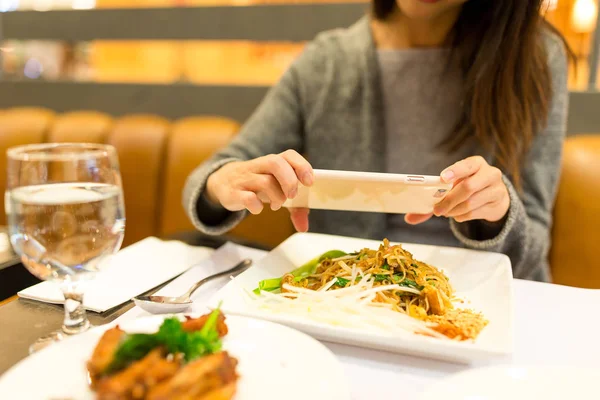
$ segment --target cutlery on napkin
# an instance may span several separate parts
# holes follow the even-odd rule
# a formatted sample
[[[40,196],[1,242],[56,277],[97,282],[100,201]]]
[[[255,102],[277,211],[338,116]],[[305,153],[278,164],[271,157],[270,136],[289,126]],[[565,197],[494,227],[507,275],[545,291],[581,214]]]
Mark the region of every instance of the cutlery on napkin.
[[[148,291],[177,276],[196,264],[206,259],[215,251],[211,248],[191,246],[179,241],[163,241],[154,237],[150,237],[125,248],[106,260],[105,265],[93,280],[85,283],[84,296],[84,306],[88,311],[103,312],[120,305],[140,294]],[[64,304],[64,298],[58,284],[53,282],[43,282],[18,292],[18,296],[22,298],[56,304]]]
[[[159,290],[153,295],[166,296],[175,296],[179,295],[189,288],[191,284],[209,276],[226,270],[235,264],[245,259],[251,259],[255,264],[267,254],[266,251],[250,248],[229,242],[216,250],[207,258],[185,272]],[[195,292],[191,298],[193,302],[188,312],[194,314],[202,314],[208,311],[207,306],[211,297],[222,287],[229,281],[229,277],[225,276],[216,280],[211,281]],[[121,323],[151,314],[136,306],[122,315],[113,322],[116,324]]]

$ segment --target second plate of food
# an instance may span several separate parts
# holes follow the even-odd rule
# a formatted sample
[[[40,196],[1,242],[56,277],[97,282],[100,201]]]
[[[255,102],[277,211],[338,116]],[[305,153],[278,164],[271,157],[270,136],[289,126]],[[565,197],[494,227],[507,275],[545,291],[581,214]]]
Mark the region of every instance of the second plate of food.
[[[0,378],[0,398],[19,400],[78,399],[139,399],[156,400],[163,399],[276,400],[281,399],[350,400],[349,387],[340,364],[327,348],[307,335],[284,326],[258,320],[233,316],[225,319],[216,311],[211,319],[210,314],[194,319],[156,316],[131,321],[110,329],[100,327],[53,345],[21,361]]]
[[[335,236],[308,233],[293,235],[254,266],[227,284],[211,301],[213,308],[221,302],[226,313],[255,317],[288,325],[323,340],[461,363],[467,363],[505,357],[513,352],[512,268],[509,258],[502,254],[447,247],[412,244],[398,244]]]

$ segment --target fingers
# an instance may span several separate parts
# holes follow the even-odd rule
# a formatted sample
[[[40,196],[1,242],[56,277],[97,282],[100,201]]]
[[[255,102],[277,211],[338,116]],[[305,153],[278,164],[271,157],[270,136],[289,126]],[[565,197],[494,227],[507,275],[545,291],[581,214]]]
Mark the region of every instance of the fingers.
[[[491,166],[480,156],[474,156],[458,162],[442,172],[442,178],[448,182],[453,182],[453,189],[434,208],[434,215],[439,216],[444,216],[453,218],[458,222],[481,219],[493,222],[501,220],[507,213],[510,206],[510,197],[506,186],[503,181],[503,174],[498,168]]]
[[[295,171],[285,158],[280,155],[269,155],[257,159],[255,164],[255,169],[253,172],[266,175],[269,174],[273,175],[277,179],[282,190],[286,197],[291,199],[296,196],[298,188],[298,179]]]
[[[422,223],[430,219],[433,215],[434,214],[431,213],[427,214],[406,214],[404,218],[405,222],[411,225],[414,225]]]
[[[472,156],[457,162],[451,166],[445,169],[441,174],[441,178],[447,183],[452,183],[459,179],[463,179],[469,177],[473,175],[480,170],[483,166],[488,165],[486,161],[483,157],[479,156]]]
[[[468,199],[474,194],[484,189],[493,183],[493,178],[488,174],[476,174],[457,183],[444,198],[444,199],[434,206],[434,214],[437,216],[446,215],[451,210]]]
[[[464,201],[448,211],[444,215],[448,217],[455,217],[463,215],[480,208],[488,204],[494,203],[500,200],[503,194],[500,187],[489,187],[474,194]]]
[[[308,232],[309,223],[308,221],[309,209],[303,208],[289,208],[290,213],[290,217],[293,224],[295,228],[298,232]]]
[[[250,213],[255,214],[260,214],[264,208],[262,201],[259,199],[257,194],[249,191],[244,191],[240,193],[241,201],[243,205]]]
[[[278,181],[271,175],[259,175],[257,174],[252,176],[251,181],[247,183],[247,188],[253,192],[258,194],[258,196],[261,201],[270,203],[271,209],[275,211],[281,208],[281,207],[286,200],[286,197]]]
[[[298,192],[298,183],[302,182],[306,187],[312,185],[314,179],[312,167],[301,155],[291,149],[279,155],[269,155],[245,162],[233,162],[222,167],[210,176],[207,181],[207,195],[211,201],[222,204],[225,208],[231,211],[238,211],[245,208],[253,214],[260,213],[264,207],[262,203],[269,203],[273,210],[279,210],[287,199],[292,199],[296,197]],[[302,224],[307,227],[307,222]]]
[[[482,207],[472,210],[460,215],[454,216],[454,220],[460,223],[472,220],[479,219],[486,219],[484,218],[487,212],[485,211],[486,206],[482,206]]]
[[[293,150],[287,150],[280,155],[291,165],[295,172],[297,177],[303,185],[307,186],[311,186],[314,181],[314,176],[312,167],[308,161],[298,153]]]

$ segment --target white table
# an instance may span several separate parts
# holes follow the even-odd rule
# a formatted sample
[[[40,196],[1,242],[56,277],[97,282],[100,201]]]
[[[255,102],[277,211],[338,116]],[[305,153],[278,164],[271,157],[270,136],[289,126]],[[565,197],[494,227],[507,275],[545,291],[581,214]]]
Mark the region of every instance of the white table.
[[[590,290],[526,281],[514,280],[515,327],[515,343],[513,357],[495,364],[530,365],[567,365],[589,367],[600,367],[600,290]],[[414,398],[429,385],[451,374],[475,367],[448,363],[331,343],[324,343],[335,354],[344,366],[351,390],[353,400]],[[262,251],[236,246],[234,254],[217,251],[208,265],[188,271],[159,292],[164,295],[174,295],[182,293],[193,282],[213,273],[220,266],[229,265],[246,256],[258,260],[264,255]],[[210,297],[228,281],[224,279],[208,284],[195,294],[192,312],[207,312],[206,305]],[[119,322],[149,315],[137,306],[115,321]]]

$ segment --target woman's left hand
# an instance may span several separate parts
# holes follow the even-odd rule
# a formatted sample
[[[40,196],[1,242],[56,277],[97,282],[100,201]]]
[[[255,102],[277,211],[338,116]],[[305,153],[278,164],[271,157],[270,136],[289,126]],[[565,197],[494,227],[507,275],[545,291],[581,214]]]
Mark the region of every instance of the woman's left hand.
[[[497,168],[489,165],[482,156],[473,156],[460,161],[447,168],[441,173],[441,177],[444,182],[454,184],[452,188],[442,201],[435,206],[433,214],[406,214],[405,219],[408,224],[416,224],[424,222],[429,219],[432,215],[450,217],[454,218],[458,223],[473,220],[485,220],[491,222],[501,221],[508,213],[510,202],[508,190],[502,179],[502,172]]]

